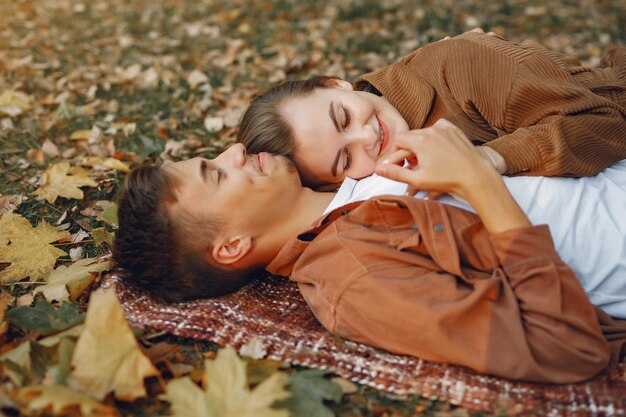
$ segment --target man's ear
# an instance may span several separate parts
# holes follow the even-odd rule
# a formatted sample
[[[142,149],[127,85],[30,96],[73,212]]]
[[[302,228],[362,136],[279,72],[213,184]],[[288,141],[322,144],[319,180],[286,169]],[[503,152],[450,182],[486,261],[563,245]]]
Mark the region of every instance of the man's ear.
[[[353,87],[351,83],[345,80],[336,78],[329,78],[331,79],[327,79],[324,83],[327,87],[334,88],[338,88],[348,90],[353,90]]]
[[[248,236],[236,236],[238,237],[233,237],[215,244],[212,250],[211,255],[214,261],[220,264],[227,265],[231,265],[243,258],[252,250],[252,237]]]

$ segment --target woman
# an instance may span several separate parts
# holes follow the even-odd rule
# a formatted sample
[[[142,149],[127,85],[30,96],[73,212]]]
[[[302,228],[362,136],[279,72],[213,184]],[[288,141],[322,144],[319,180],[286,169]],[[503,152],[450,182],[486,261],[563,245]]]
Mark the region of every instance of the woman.
[[[482,154],[500,173],[509,175],[580,176],[594,175],[615,161],[626,158],[626,48],[616,48],[605,52],[601,68],[582,67],[575,59],[551,52],[533,43],[514,44],[495,36],[469,31],[461,36],[431,44],[382,69],[363,76],[356,84],[356,90],[346,81],[330,77],[318,77],[303,81],[286,82],[270,90],[256,99],[243,116],[238,139],[253,153],[264,151],[285,155],[293,159],[305,184],[315,186],[340,183],[345,177],[361,178],[373,173],[378,159],[395,149],[396,138],[412,130],[426,128],[443,117],[462,129],[472,142],[479,145]]]

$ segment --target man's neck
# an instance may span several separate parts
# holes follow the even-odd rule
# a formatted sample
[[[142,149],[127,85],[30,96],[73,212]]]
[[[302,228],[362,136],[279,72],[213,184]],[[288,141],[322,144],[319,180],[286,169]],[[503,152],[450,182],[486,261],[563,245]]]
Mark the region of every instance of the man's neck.
[[[274,227],[271,233],[259,238],[258,248],[264,248],[263,253],[259,254],[262,260],[263,265],[267,265],[278,253],[283,246],[292,238],[307,230],[323,213],[330,204],[336,193],[332,192],[317,192],[307,188],[303,187],[302,193],[294,205],[285,216],[284,220]]]

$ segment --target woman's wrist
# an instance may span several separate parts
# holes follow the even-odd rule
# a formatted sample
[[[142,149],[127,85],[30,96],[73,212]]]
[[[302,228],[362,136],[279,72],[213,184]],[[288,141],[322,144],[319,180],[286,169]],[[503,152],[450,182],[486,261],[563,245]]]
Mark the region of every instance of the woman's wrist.
[[[490,161],[491,164],[498,173],[502,174],[506,173],[507,169],[507,165],[506,161],[499,152],[487,146],[478,146],[478,148],[481,153],[486,159]]]

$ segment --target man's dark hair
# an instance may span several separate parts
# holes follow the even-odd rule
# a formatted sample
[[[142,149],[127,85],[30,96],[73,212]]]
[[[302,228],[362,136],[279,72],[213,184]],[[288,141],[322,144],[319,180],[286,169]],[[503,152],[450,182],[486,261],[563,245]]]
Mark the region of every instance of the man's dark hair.
[[[208,262],[203,254],[203,250],[211,247],[214,239],[221,226],[219,219],[172,219],[168,214],[168,206],[177,201],[175,190],[178,183],[162,169],[154,167],[142,167],[133,171],[127,176],[118,196],[118,211],[119,229],[116,236],[113,252],[114,261],[127,272],[126,279],[134,285],[143,289],[165,301],[175,302],[198,298],[213,297],[236,291],[250,280],[250,271],[221,268]]]

